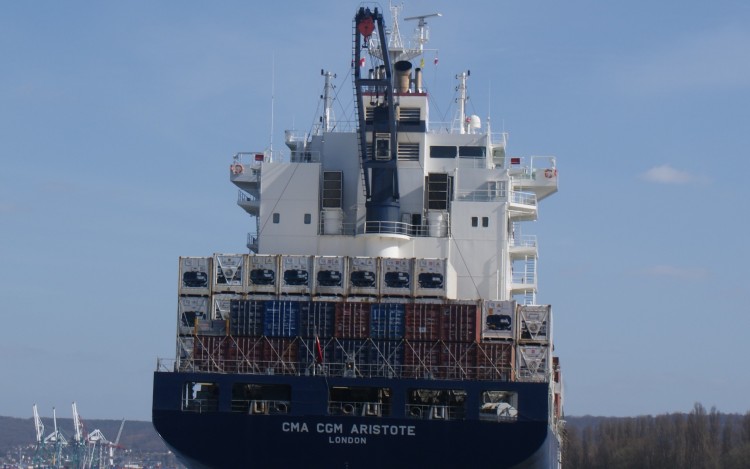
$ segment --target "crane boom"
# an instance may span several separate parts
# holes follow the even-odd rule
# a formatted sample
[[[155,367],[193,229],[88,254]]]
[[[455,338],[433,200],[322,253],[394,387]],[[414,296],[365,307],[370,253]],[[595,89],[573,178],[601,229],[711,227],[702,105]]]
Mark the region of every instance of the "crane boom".
[[[394,232],[400,220],[400,210],[397,163],[397,134],[395,106],[393,92],[392,68],[385,28],[382,14],[377,7],[372,10],[361,6],[355,16],[354,59],[353,64],[358,116],[358,132],[360,156],[364,178],[366,202],[366,232]],[[369,77],[362,77],[360,63],[363,51],[369,48],[370,38],[376,30],[382,52],[383,64],[371,71]],[[365,97],[370,100],[372,112],[372,121],[366,114]]]
[[[36,434],[36,440],[37,444],[42,443],[42,439],[44,434],[44,424],[39,416],[36,403],[33,406],[33,412]]]

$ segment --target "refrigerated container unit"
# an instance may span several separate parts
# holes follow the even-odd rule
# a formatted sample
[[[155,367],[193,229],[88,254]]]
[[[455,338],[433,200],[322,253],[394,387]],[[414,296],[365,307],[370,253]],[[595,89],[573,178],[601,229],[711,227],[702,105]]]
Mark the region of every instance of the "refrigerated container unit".
[[[269,337],[294,337],[298,336],[300,311],[302,309],[309,309],[311,302],[304,302],[280,300],[265,301],[265,307],[263,323],[263,335]]]
[[[550,351],[548,345],[522,345],[518,344],[516,353],[517,363],[517,376],[519,381],[537,381],[541,382],[546,381],[549,377],[549,359]]]
[[[313,268],[313,256],[297,255],[280,255],[280,265],[281,275],[279,291],[280,294],[305,295],[310,295],[312,290]]]
[[[447,260],[442,258],[438,259],[432,258],[420,258],[414,260],[414,290],[413,295],[416,297],[428,297],[445,298],[447,293],[446,289],[447,281]]]
[[[380,264],[378,258],[372,257],[350,257],[348,268],[348,295],[355,297],[359,296],[368,297],[376,297],[379,293],[379,268]]]
[[[206,320],[210,318],[210,309],[209,298],[204,296],[180,296],[178,299],[178,331],[179,335],[191,335],[195,333],[196,320]]]
[[[277,255],[266,255],[257,254],[253,255],[248,255],[248,263],[247,286],[246,293],[250,295],[263,294],[269,294],[274,295],[278,294],[279,282],[279,259]]]
[[[482,340],[504,339],[511,340],[515,339],[516,325],[516,302],[512,300],[508,301],[484,300],[482,307],[482,330],[481,334]]]
[[[179,295],[193,295],[208,296],[211,292],[211,273],[212,257],[179,257],[179,286],[178,291]]]
[[[248,299],[230,300],[229,331],[231,336],[259,336],[263,334],[264,323],[265,301],[261,301]]]
[[[346,274],[347,258],[344,256],[316,256],[314,259],[314,277],[313,294],[317,296],[346,296]]]
[[[373,303],[371,307],[370,316],[370,337],[374,339],[383,339],[394,340],[403,338],[405,329],[405,309],[406,305],[402,303]]]
[[[184,371],[191,370],[194,366],[193,360],[194,346],[194,336],[181,336],[177,338],[177,358],[178,356],[177,370]]]
[[[214,254],[213,261],[213,293],[243,293],[245,289],[245,262],[247,256],[240,254]]]
[[[518,340],[522,343],[529,343],[546,344],[551,341],[550,333],[551,329],[551,305],[519,305],[517,308],[517,323],[519,327],[519,335]]]
[[[381,275],[380,282],[380,294],[383,296],[412,296],[412,286],[414,270],[414,259],[406,258],[380,258],[380,271]]]
[[[210,307],[211,319],[220,319],[229,320],[231,317],[232,302],[235,301],[244,300],[245,296],[240,294],[228,293],[216,293],[211,296],[211,303]]]

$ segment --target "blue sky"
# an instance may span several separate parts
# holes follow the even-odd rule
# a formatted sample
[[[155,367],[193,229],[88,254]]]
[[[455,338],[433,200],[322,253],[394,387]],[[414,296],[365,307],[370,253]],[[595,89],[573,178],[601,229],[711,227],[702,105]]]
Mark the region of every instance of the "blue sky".
[[[173,357],[178,256],[243,251],[250,220],[235,203],[236,191],[228,180],[228,166],[234,152],[263,150],[271,140],[271,88],[274,81],[274,147],[283,147],[283,129],[308,130],[316,115],[322,84],[320,68],[338,73],[339,118],[351,107],[351,21],[358,2],[220,2],[34,2],[0,2],[0,268],[0,377],[0,415],[30,417],[34,402],[46,416],[54,405],[67,417],[73,400],[85,418],[150,419],[151,377],[158,357]],[[418,0],[405,5],[403,17],[439,11],[444,17],[432,20],[432,48],[439,49],[439,65],[432,66],[433,51],[426,55],[425,83],[433,95],[433,119],[450,119],[456,73],[471,69],[469,111],[510,132],[510,155],[556,155],[560,172],[560,192],[542,203],[539,220],[523,231],[540,236],[540,302],[554,304],[556,351],[562,358],[568,415],[633,415],[688,411],[696,401],[728,413],[750,411],[750,375],[746,361],[750,319],[748,226],[750,94],[750,3],[728,0],[713,2],[495,1],[455,2]],[[401,24],[402,34],[409,37],[412,25]]]

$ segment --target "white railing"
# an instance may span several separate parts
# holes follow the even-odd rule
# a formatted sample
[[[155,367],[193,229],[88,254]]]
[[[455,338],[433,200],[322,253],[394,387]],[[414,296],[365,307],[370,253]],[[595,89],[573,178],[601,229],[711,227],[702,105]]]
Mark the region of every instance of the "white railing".
[[[487,188],[468,191],[459,191],[456,195],[456,200],[465,201],[498,201],[505,200],[507,196],[507,190],[503,189],[498,189]]]
[[[510,191],[511,196],[510,201],[512,203],[522,205],[537,206],[537,201],[536,194],[528,192],[514,191]]]
[[[537,247],[537,239],[536,235],[522,235],[520,236],[516,236],[510,239],[510,247]]]

